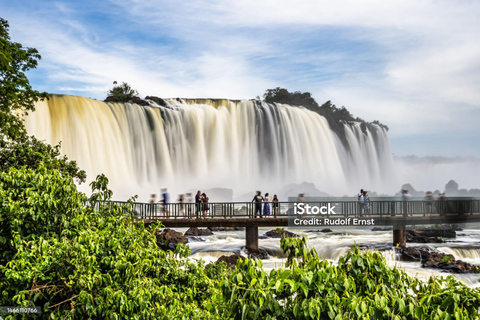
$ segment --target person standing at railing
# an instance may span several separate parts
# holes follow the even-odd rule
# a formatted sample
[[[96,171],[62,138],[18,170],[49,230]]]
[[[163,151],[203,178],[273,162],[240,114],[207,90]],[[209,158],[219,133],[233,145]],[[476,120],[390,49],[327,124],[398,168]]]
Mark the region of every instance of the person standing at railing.
[[[269,193],[266,193],[264,199],[265,199],[263,211],[263,214],[266,218],[270,216],[271,214],[270,208],[270,204]]]
[[[370,199],[367,193],[367,191],[363,191],[363,207],[365,215],[368,215],[370,218]]]
[[[205,193],[202,193],[202,200],[204,212],[204,217],[207,218],[209,211],[209,199]]]
[[[425,195],[424,200],[426,203],[426,210],[428,214],[432,214],[432,209],[434,197],[432,192],[431,191],[427,191]]]
[[[150,215],[152,216],[156,216],[157,211],[156,208],[157,203],[158,203],[156,198],[156,194],[151,194],[151,197],[149,202],[150,206]]]
[[[274,195],[272,202],[273,211],[275,219],[278,215],[279,207],[279,203],[278,203],[279,201],[277,197],[277,195]]]
[[[195,198],[196,210],[196,214],[197,218],[201,217],[202,211],[202,195],[200,190],[198,190],[196,195]]]
[[[402,190],[403,209],[404,215],[408,215],[410,210],[409,211],[408,204],[408,200],[409,202],[412,196],[408,193],[408,190]]]
[[[252,201],[253,202],[255,202],[255,211],[254,213],[255,217],[262,217],[262,203],[264,199],[263,198],[261,194],[261,191],[257,191],[257,193],[254,197]]]
[[[440,215],[445,215],[447,210],[446,209],[446,201],[447,199],[445,193],[440,193],[439,198],[438,196],[438,200],[439,206],[438,204],[439,210],[438,208]]]
[[[169,218],[169,207],[168,209],[169,201],[169,194],[167,190],[167,188],[163,188],[165,189],[162,189],[162,196],[163,212],[166,218]]]
[[[190,193],[186,193],[186,198],[185,200],[187,208],[187,212],[188,218],[192,218],[192,201],[193,203],[192,194]]]
[[[185,213],[185,203],[184,205],[185,199],[183,194],[180,194],[178,200],[178,201],[180,208],[179,212],[182,217]]]
[[[365,190],[361,189],[357,196],[358,206],[359,215],[362,216],[363,216],[364,202],[363,194]]]

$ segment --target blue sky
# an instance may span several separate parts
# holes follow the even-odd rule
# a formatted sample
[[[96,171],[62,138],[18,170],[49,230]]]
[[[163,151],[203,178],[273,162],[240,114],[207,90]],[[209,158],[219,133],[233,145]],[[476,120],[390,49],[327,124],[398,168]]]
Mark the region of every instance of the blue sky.
[[[480,136],[480,42],[478,38],[480,31],[480,1],[408,0],[395,1],[375,0],[356,1],[216,0],[169,1],[153,0],[58,1],[36,0],[0,0],[0,16],[10,21],[10,32],[13,40],[38,49],[43,57],[37,69],[28,74],[35,89],[55,93],[63,93],[103,99],[114,81],[129,83],[143,95],[154,95],[165,97],[201,97],[245,99],[261,96],[266,89],[279,86],[292,90],[309,91],[320,104],[329,99],[339,106],[345,105],[354,115],[370,121],[378,119],[389,126],[392,152],[396,155],[480,156],[480,150],[477,146]]]

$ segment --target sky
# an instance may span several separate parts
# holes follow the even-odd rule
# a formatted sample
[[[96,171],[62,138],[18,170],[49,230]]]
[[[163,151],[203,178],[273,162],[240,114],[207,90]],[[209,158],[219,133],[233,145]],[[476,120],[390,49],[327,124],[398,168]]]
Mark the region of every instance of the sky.
[[[127,82],[139,91],[141,96],[152,95],[163,97],[248,99],[263,95],[266,89],[282,87],[292,91],[309,91],[320,104],[330,99],[336,106],[345,106],[351,113],[368,121],[378,120],[388,125],[391,149],[395,156],[479,156],[480,118],[480,1],[346,0],[331,1],[309,0],[297,1],[275,0],[201,0],[179,1],[145,0],[94,0],[72,1],[24,0],[20,1],[0,0],[0,17],[9,21],[12,40],[38,49],[42,57],[38,67],[27,74],[35,89],[52,93],[72,94],[103,100],[114,82]]]

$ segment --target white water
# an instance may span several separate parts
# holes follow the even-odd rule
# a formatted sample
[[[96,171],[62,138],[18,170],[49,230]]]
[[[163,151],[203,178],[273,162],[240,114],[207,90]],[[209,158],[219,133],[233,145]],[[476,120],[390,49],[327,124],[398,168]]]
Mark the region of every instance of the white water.
[[[360,229],[333,229],[334,233],[310,233],[305,230],[291,229],[290,231],[300,235],[308,237],[308,245],[316,249],[320,259],[326,259],[336,264],[339,257],[346,254],[351,247],[356,244],[370,245],[375,244],[390,244],[392,240],[392,231],[377,231],[373,232],[368,229]],[[222,232],[214,232],[214,236],[202,237],[206,242],[189,242],[192,253],[191,259],[201,259],[208,263],[216,261],[220,256],[236,253],[246,256],[244,251],[245,241],[245,231],[226,231]],[[480,232],[476,228],[457,232],[457,238],[443,244],[426,244],[440,250],[454,255],[457,260],[462,260],[480,266],[480,244],[477,237]],[[391,250],[381,251],[389,266],[401,269],[411,275],[426,282],[430,276],[443,277],[450,275],[437,270],[421,268],[421,262],[402,262],[395,259],[393,246]],[[284,267],[286,259],[282,252],[279,239],[267,238],[269,239],[259,239],[259,247],[268,251],[271,259],[263,260],[264,269],[268,271],[274,268]],[[456,278],[471,287],[480,287],[480,274],[467,274],[463,275],[455,275]],[[266,228],[259,228],[259,236],[271,229]],[[178,229],[183,233],[187,229]],[[458,249],[462,246],[469,249]],[[411,246],[416,244],[408,244]]]
[[[182,193],[192,190],[222,187],[233,189],[236,196],[260,189],[274,194],[285,185],[306,182],[314,183],[317,188],[332,195],[354,195],[361,188],[386,192],[398,189],[393,174],[392,158],[389,149],[387,133],[381,128],[376,126],[376,131],[362,131],[359,124],[345,125],[348,144],[345,148],[322,116],[302,108],[279,104],[275,105],[253,100],[236,101],[222,100],[167,100],[169,107],[163,107],[153,104],[150,108],[128,103],[106,103],[81,97],[53,95],[50,100],[38,103],[35,112],[28,116],[25,123],[29,133],[52,144],[62,141],[62,151],[71,159],[76,160],[80,168],[86,170],[89,180],[93,180],[97,174],[105,173],[110,180],[115,199],[125,199],[135,194],[140,196],[139,200],[146,201],[150,193],[158,193],[160,188],[167,187],[172,194]],[[216,202],[224,199],[209,199]]]

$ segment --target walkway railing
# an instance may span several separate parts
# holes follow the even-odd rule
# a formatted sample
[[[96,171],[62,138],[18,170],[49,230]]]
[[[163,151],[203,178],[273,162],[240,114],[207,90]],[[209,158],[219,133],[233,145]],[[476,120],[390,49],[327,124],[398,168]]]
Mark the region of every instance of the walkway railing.
[[[371,201],[367,210],[361,203],[354,201],[326,201],[302,202],[307,215],[307,205],[310,206],[310,213],[318,212],[311,216],[326,217],[364,217],[411,216],[446,215],[480,214],[480,200],[469,199],[463,200],[456,200],[418,201],[399,201],[395,200],[387,201]],[[137,202],[132,205],[138,219],[195,219],[218,218],[258,218],[265,217],[264,203],[244,202],[221,202],[199,203],[181,203],[159,204],[141,203]],[[294,216],[294,202],[279,202],[277,203],[269,203],[270,209],[270,218],[285,218]],[[312,208],[329,207],[334,207],[335,214],[328,213],[324,208],[325,215]],[[114,201],[111,203],[126,204],[126,202]]]

